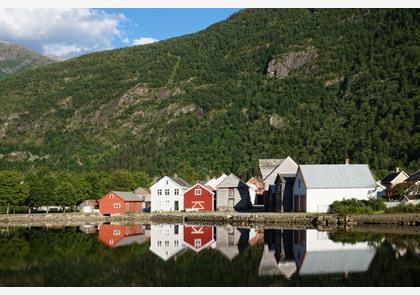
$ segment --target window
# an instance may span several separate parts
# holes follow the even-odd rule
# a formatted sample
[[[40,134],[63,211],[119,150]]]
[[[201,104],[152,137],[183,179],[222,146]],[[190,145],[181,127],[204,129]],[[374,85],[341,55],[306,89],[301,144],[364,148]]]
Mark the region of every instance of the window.
[[[170,194],[169,192],[171,191],[169,189],[165,189],[165,194],[166,196]]]
[[[201,195],[202,193],[201,189],[195,189],[195,195]]]
[[[121,204],[119,203],[114,203],[113,206],[113,208],[117,209],[121,208]]]
[[[168,204],[170,203],[168,199],[167,201],[165,201],[166,210],[167,208],[168,210],[170,205]]]
[[[301,182],[299,178],[298,180],[298,188],[302,187],[301,186]]]
[[[109,245],[113,245],[114,244],[114,240],[112,239],[109,240]]]
[[[158,189],[157,192],[158,195],[162,195],[162,189]]]
[[[162,241],[157,241],[157,246],[160,247],[162,246]]]
[[[177,240],[174,241],[174,246],[177,247],[179,246],[179,241]]]
[[[110,199],[113,199],[114,197],[113,193],[112,195],[111,193],[109,196]]]
[[[197,247],[201,247],[201,241],[202,243],[201,239],[194,239],[194,246]]]
[[[165,241],[165,247],[169,247],[169,241]]]
[[[166,181],[166,185],[170,184],[169,183],[167,179]]]
[[[234,246],[235,244],[234,240],[234,236],[228,236],[228,246]]]
[[[165,231],[165,235],[169,235],[169,230],[168,227]]]
[[[179,195],[179,189],[175,189],[174,192],[175,195]]]
[[[179,225],[175,225],[174,228],[174,234],[177,235],[178,235],[179,231]]]
[[[120,231],[121,230],[113,230],[113,234],[114,236],[122,234],[120,232]]]
[[[234,195],[234,188],[229,188],[228,196],[231,197],[235,196]]]

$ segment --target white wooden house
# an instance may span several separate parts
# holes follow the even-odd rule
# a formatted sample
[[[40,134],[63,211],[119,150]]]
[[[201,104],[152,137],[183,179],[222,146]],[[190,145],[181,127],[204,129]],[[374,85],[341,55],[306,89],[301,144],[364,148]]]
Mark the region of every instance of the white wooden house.
[[[347,164],[327,165],[300,165],[296,177],[293,188],[293,211],[298,212],[327,212],[331,204],[335,201],[354,198],[360,200],[367,200],[372,193],[376,190],[376,183],[369,169],[368,165],[360,164]]]
[[[162,212],[179,211],[184,210],[184,198],[183,196],[184,192],[188,190],[190,186],[186,181],[178,177],[171,177],[165,176],[150,187],[151,195],[151,212],[162,211]]]

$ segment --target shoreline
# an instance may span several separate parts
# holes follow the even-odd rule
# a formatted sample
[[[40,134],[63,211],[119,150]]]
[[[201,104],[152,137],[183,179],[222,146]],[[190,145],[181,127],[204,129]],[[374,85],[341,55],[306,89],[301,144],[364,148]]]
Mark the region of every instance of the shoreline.
[[[101,216],[97,214],[71,213],[48,213],[25,214],[0,214],[0,224],[39,224],[46,223],[75,224],[80,225],[88,223],[118,222],[125,223],[132,223],[139,222],[155,224],[160,223],[210,224],[214,225],[223,224],[229,224],[243,226],[258,226],[301,227],[330,228],[339,227],[358,226],[362,225],[369,226],[387,225],[405,227],[416,227],[420,226],[420,213],[377,214],[351,214],[343,216],[332,214],[308,213],[287,213],[265,212],[244,213],[234,212],[210,212],[200,213],[173,212],[169,213],[145,213],[129,214],[113,216]]]

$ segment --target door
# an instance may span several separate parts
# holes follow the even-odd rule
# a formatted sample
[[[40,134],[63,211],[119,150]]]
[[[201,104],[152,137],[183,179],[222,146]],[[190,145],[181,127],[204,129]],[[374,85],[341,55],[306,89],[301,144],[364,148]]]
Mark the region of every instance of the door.
[[[175,211],[179,211],[179,201],[175,201],[174,204],[174,209]]]
[[[228,207],[229,209],[233,209],[234,207],[234,199],[233,198],[229,198],[228,201]]]

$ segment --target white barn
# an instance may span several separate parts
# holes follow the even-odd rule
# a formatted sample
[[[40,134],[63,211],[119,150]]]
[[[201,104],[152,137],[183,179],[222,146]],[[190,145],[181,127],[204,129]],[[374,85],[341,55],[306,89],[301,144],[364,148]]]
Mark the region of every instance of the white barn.
[[[150,187],[151,193],[151,211],[153,212],[160,211],[164,212],[175,211],[180,211],[184,209],[184,198],[183,194],[190,186],[186,181],[178,177],[171,177],[165,176]]]
[[[300,165],[296,177],[293,188],[293,211],[298,212],[321,212],[325,213],[329,210],[329,206],[335,201],[354,198],[360,200],[367,200],[372,193],[376,190],[376,183],[368,166],[364,164],[344,164],[328,165]]]

